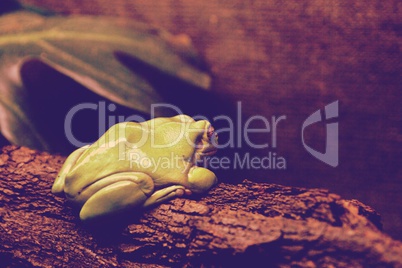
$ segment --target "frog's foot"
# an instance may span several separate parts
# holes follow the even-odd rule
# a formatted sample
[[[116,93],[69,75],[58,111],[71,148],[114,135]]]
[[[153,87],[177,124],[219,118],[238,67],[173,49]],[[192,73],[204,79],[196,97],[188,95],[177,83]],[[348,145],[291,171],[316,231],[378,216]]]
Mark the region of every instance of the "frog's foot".
[[[127,209],[132,209],[137,207],[139,211],[143,204],[148,199],[154,188],[154,186],[152,178],[144,173],[138,172],[125,172],[112,175],[97,182],[87,188],[82,194],[83,196],[90,195],[90,196],[84,204],[80,212],[80,217],[82,221],[123,211]]]
[[[159,204],[166,201],[170,200],[176,197],[180,197],[184,195],[190,195],[191,191],[180,185],[174,185],[159,190],[155,192],[148,198],[144,204],[144,207],[148,207]]]
[[[188,177],[189,187],[190,190],[195,193],[202,193],[206,192],[211,188],[218,182],[216,177],[214,173],[208,169],[196,166],[193,166],[189,171]]]
[[[52,193],[55,194],[62,194],[64,191],[65,178],[78,159],[86,150],[91,145],[87,145],[77,149],[72,153],[70,155],[66,160],[58,174],[52,187]]]

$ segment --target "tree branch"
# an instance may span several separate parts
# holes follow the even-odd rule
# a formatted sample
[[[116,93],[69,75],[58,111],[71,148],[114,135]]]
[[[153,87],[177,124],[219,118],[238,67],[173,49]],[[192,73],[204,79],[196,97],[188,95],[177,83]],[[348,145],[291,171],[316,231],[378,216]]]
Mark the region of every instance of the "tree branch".
[[[50,194],[51,184],[65,158],[7,145],[0,157],[0,262],[7,266],[35,266],[42,267],[61,266],[100,267],[109,266],[130,267],[136,264],[167,266],[197,266],[201,265],[236,266],[249,264],[258,260],[261,266],[320,266],[351,267],[384,266],[402,267],[402,243],[391,239],[380,231],[381,225],[379,215],[370,208],[355,200],[349,201],[322,189],[306,189],[262,183],[257,184],[247,180],[237,185],[221,183],[207,195],[199,199],[176,199],[146,212],[138,218],[114,218],[103,227],[91,225],[84,226],[77,217],[77,212],[63,199]]]

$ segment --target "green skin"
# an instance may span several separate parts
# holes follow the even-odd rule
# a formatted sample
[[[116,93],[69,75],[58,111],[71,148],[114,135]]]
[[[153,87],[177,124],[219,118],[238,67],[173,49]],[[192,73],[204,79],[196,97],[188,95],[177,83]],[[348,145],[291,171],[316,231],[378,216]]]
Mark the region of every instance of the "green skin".
[[[57,194],[65,193],[66,197],[74,203],[82,207],[80,213],[80,218],[85,221],[129,209],[139,210],[177,197],[194,193],[205,193],[218,182],[215,174],[208,169],[196,166],[196,161],[216,152],[217,136],[214,132],[209,122],[205,120],[195,121],[190,117],[182,115],[169,118],[158,118],[140,123],[127,122],[114,125],[94,144],[77,149],[67,158],[52,187],[52,193]]]

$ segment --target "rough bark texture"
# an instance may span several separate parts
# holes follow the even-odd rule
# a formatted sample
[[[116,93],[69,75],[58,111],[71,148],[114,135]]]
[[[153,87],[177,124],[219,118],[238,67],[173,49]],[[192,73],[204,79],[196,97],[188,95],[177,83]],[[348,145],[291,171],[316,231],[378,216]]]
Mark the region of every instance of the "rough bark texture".
[[[98,267],[113,266],[130,267],[138,265],[187,266],[214,265],[232,267],[258,262],[262,267],[271,266],[289,267],[293,265],[307,267],[321,266],[348,267],[388,266],[402,267],[402,243],[394,240],[382,233],[379,214],[356,200],[349,201],[322,189],[305,189],[264,183],[258,184],[247,180],[237,185],[221,183],[206,196],[199,199],[176,199],[145,213],[136,219],[130,218],[128,224],[121,228],[115,223],[102,228],[84,225],[77,219],[76,212],[62,199],[50,194],[51,183],[65,158],[22,148],[9,146],[4,148],[0,158],[0,261],[4,266],[71,267]]]

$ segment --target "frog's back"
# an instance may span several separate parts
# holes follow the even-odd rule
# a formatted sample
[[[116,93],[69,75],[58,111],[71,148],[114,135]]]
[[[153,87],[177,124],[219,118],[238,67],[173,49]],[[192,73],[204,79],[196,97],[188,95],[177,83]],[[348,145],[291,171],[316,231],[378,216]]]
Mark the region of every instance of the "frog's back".
[[[113,126],[83,153],[66,177],[65,186],[66,192],[75,193],[95,182],[110,175],[129,171],[142,172],[153,178],[157,186],[172,183],[179,183],[187,178],[188,164],[191,159],[194,149],[188,142],[183,135],[183,130],[182,122],[165,119],[161,118],[153,127],[149,122],[137,123],[130,122],[120,123]]]

